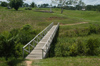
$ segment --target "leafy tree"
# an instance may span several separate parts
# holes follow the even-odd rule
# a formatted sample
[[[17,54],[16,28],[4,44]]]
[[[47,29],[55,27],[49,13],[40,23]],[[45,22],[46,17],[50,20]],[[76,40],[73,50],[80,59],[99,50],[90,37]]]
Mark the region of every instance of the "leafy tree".
[[[8,3],[6,2],[1,2],[1,6],[6,7],[7,7]]]
[[[23,7],[29,7],[29,4],[27,3],[23,3]]]
[[[81,1],[83,0],[79,0],[78,6],[79,5],[80,6],[79,10],[80,10],[85,7],[85,3],[83,2]]]
[[[86,8],[88,10],[92,10],[93,6],[94,5],[87,5]]]
[[[30,6],[34,8],[35,7],[35,3],[33,1]]]
[[[20,9],[18,8],[22,6],[23,2],[23,0],[9,0],[10,2],[10,6],[16,10]]]
[[[97,11],[100,12],[100,5],[97,5]]]

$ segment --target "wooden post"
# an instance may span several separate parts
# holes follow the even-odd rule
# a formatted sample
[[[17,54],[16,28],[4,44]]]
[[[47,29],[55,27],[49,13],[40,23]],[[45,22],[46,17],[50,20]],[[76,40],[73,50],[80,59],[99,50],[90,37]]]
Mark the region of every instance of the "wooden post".
[[[42,50],[42,60],[44,58],[43,49]]]
[[[47,47],[48,47],[46,43],[46,50],[47,52]]]
[[[30,45],[28,45],[29,51],[30,54]]]
[[[24,48],[22,48],[23,54],[23,59],[24,57]]]

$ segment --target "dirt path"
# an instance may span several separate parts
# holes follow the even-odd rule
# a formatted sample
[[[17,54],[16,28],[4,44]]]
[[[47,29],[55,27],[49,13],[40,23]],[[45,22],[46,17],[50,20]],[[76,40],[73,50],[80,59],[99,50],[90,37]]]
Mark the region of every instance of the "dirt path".
[[[69,25],[73,25],[84,24],[89,22],[79,22],[79,23],[67,24],[62,24],[62,23],[59,25],[64,26]]]
[[[25,61],[27,65],[27,66],[31,66],[32,62],[33,61]]]

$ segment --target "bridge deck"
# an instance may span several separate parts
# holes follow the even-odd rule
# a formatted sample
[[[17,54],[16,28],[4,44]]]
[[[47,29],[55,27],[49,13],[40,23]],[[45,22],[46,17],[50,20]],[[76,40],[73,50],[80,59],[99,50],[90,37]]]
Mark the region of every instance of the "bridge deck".
[[[26,58],[27,59],[42,59],[42,48],[45,44],[49,38],[49,37],[55,29],[57,26],[58,25],[54,25],[47,33],[42,39],[36,46],[32,51]]]

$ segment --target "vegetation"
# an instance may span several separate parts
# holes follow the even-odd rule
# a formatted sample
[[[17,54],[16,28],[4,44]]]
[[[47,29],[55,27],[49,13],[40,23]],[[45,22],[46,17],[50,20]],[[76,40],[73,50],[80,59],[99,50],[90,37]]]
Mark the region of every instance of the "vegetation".
[[[32,10],[25,10],[25,8],[19,8],[19,11],[15,11],[14,9],[9,10],[5,7],[0,7],[0,16],[3,16],[1,17],[0,18],[0,54],[3,54],[1,55],[0,56],[0,64],[5,64],[5,66],[7,66],[10,62],[10,66],[11,66],[11,63],[15,62],[17,62],[12,60],[17,60],[21,62],[23,61],[22,59],[18,60],[21,56],[21,52],[22,52],[21,48],[37,34],[42,30],[48,25],[52,22],[54,22],[56,25],[59,21],[60,23],[59,35],[57,41],[53,50],[54,50],[54,57],[56,58],[52,58],[41,60],[38,62],[33,61],[33,65],[42,65],[44,62],[44,65],[42,66],[46,66],[47,64],[51,66],[52,61],[58,61],[53,64],[59,66],[63,65],[64,66],[66,63],[67,61],[69,64],[69,66],[76,63],[76,66],[79,64],[82,66],[90,65],[92,66],[98,64],[97,66],[99,66],[100,64],[97,62],[99,62],[100,50],[100,40],[99,42],[100,36],[100,27],[99,23],[100,19],[100,13],[95,11],[87,11],[69,10],[64,10],[63,14],[60,14],[60,9],[58,8],[53,9],[54,13],[45,13],[33,11],[34,10],[36,10],[36,8],[32,8]],[[48,8],[41,8],[38,10],[43,10],[45,11],[50,9]],[[92,56],[92,57],[82,57],[84,56]],[[81,56],[79,57],[71,57],[73,56]],[[93,56],[97,56],[99,57],[94,58]],[[89,62],[84,62],[88,59]],[[72,59],[72,62],[68,61],[71,59]],[[63,63],[59,63],[63,61],[66,61]],[[18,65],[19,63],[19,62],[15,64]],[[57,59],[56,57],[61,57]],[[61,58],[63,57],[67,57],[65,58]],[[2,58],[4,58],[3,60],[2,62]],[[3,48],[6,47],[8,48]],[[4,60],[6,59],[7,61]],[[76,60],[78,61],[73,61]],[[82,61],[81,63],[79,62]],[[93,64],[90,63],[92,62]],[[46,16],[43,16],[44,15]],[[3,52],[4,51],[6,52]],[[11,59],[12,58],[14,59]],[[80,60],[77,60],[78,59]],[[87,65],[84,65],[85,64]]]
[[[32,10],[32,8],[30,7],[26,7],[25,10]]]
[[[1,2],[1,6],[3,7],[7,7],[8,3],[6,2]]]
[[[30,25],[26,25],[21,29],[14,29],[9,32],[2,32],[4,33],[0,35],[0,57],[5,57],[6,59],[7,61],[9,57],[13,57],[17,58],[21,56],[22,56],[22,47],[26,44],[37,34],[35,30],[32,30]]]
[[[21,7],[23,4],[23,0],[9,0],[10,2],[10,6],[16,10],[18,10],[20,6]]]
[[[30,6],[33,8],[35,7],[35,3],[33,1]]]
[[[33,64],[31,65],[40,66],[96,66],[94,65],[99,66],[100,66],[99,59],[100,61],[100,57],[87,57],[81,56],[83,57],[59,57],[49,58],[41,60],[33,61]]]

